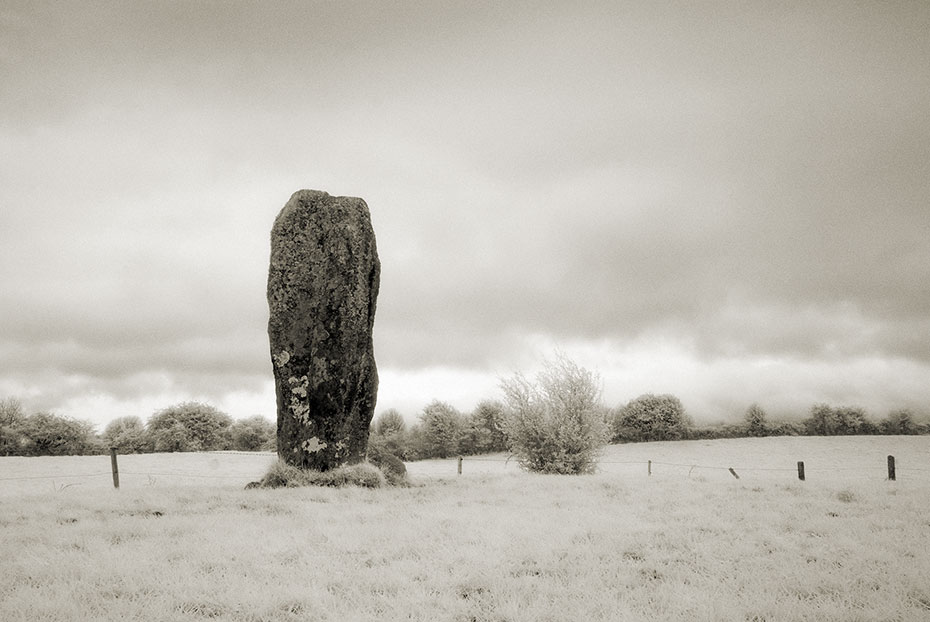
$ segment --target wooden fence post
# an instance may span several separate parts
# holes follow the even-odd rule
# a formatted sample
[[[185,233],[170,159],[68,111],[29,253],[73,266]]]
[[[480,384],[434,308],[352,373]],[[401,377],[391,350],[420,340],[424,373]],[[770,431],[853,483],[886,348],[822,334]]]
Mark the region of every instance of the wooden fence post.
[[[111,446],[110,451],[112,474],[114,488],[119,489],[119,476],[117,458],[117,449]]]
[[[895,457],[891,455],[888,455],[887,458],[888,480],[893,481],[897,480],[896,479]]]
[[[458,464],[457,469],[458,475],[462,475],[462,469],[463,457],[459,455],[458,460]]]
[[[802,461],[798,461],[797,463],[798,475],[799,480],[804,481],[805,479],[805,475],[804,462]]]

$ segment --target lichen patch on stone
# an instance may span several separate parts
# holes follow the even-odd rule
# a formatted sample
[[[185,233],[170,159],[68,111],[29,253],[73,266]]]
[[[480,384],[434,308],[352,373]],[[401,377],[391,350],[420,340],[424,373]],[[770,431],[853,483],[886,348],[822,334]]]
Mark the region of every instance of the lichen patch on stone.
[[[291,411],[294,417],[304,424],[310,423],[310,419],[308,393],[309,380],[307,375],[304,375],[299,378],[293,377],[288,378],[291,393],[290,400]]]
[[[273,356],[274,362],[276,366],[280,368],[287,364],[290,359],[290,355],[287,350],[283,350],[278,354]]]
[[[305,452],[310,453],[314,453],[322,450],[327,447],[327,443],[315,436],[301,442],[301,447]]]

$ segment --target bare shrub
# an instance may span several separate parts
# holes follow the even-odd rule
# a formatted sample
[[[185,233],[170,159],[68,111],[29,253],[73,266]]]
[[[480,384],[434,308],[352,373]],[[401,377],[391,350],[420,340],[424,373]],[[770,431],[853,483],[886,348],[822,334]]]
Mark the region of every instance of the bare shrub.
[[[503,420],[503,428],[511,448],[523,468],[534,472],[569,474],[589,473],[595,471],[597,454],[607,440],[607,429],[600,408],[600,381],[597,375],[579,366],[559,352],[554,361],[546,361],[542,370],[532,382],[519,373],[501,382],[509,410]]]

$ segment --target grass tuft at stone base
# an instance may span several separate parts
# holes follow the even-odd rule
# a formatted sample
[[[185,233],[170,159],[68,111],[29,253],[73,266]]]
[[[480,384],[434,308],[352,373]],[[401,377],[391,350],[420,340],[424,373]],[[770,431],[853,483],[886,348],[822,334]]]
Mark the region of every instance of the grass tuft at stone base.
[[[362,463],[340,467],[323,472],[311,470],[303,470],[278,459],[269,469],[260,481],[251,483],[245,488],[270,488],[316,486],[336,487],[353,486],[369,488],[383,488],[387,483],[385,476],[380,469],[369,463]]]

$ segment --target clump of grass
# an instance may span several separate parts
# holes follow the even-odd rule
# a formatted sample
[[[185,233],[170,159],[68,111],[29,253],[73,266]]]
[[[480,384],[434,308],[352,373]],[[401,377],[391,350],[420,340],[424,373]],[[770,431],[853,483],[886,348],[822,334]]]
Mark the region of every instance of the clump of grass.
[[[313,470],[304,470],[279,460],[272,464],[268,471],[259,482],[249,485],[249,487],[272,488],[314,486],[336,487],[353,486],[369,488],[379,488],[386,485],[386,479],[381,470],[369,463],[362,463],[344,466],[322,472]]]
[[[838,501],[845,503],[850,503],[856,501],[856,497],[854,493],[849,490],[841,490],[837,495]]]
[[[382,471],[377,467],[369,463],[360,463],[331,470],[319,474],[323,482],[323,485],[340,487],[350,485],[369,488],[378,488],[386,486],[386,478]]]
[[[368,458],[369,462],[381,470],[385,476],[388,484],[395,486],[408,486],[406,466],[399,458],[384,447],[378,444],[369,444],[368,453]]]

